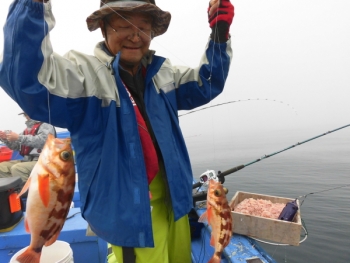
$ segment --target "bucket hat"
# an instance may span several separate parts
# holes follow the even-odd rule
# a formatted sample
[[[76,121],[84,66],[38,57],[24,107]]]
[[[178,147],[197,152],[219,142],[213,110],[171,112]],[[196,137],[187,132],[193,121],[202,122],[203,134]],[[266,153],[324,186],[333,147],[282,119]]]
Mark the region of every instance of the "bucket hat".
[[[99,21],[109,15],[115,13],[122,11],[125,12],[129,12],[142,13],[150,15],[153,19],[152,24],[152,31],[154,32],[154,36],[159,36],[166,32],[170,23],[171,18],[171,14],[169,12],[163,11],[158,7],[155,4],[154,0],[140,0],[136,1],[122,0],[106,0],[101,2],[100,9],[92,13],[86,20],[88,29],[91,31],[93,31],[99,28]]]

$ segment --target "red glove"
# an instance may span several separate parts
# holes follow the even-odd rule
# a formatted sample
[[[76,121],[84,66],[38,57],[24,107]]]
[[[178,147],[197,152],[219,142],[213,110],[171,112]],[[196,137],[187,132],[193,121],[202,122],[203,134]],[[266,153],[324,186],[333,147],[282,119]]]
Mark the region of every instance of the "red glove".
[[[212,33],[211,38],[216,42],[226,42],[229,38],[229,29],[233,19],[234,15],[234,8],[229,0],[211,0],[209,4],[208,13],[208,19],[211,30],[212,28]]]

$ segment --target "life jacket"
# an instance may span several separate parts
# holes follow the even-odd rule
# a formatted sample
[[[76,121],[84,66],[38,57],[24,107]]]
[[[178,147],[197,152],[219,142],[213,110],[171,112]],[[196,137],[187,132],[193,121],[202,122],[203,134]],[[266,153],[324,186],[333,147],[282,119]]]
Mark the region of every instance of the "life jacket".
[[[28,130],[28,128],[25,129],[23,133],[25,135],[36,135],[40,126],[42,123],[43,122],[39,122],[35,124],[34,124],[30,130]],[[23,145],[21,146],[20,155],[24,156],[29,155],[29,154],[33,149],[33,147]],[[39,155],[42,149],[37,149]]]
[[[150,184],[158,172],[159,168],[158,163],[158,159],[156,151],[150,134],[145,121],[136,103],[124,82],[123,84],[126,89],[126,90],[134,107],[138,128],[138,130],[142,147],[146,169],[147,176],[148,180],[148,184]]]

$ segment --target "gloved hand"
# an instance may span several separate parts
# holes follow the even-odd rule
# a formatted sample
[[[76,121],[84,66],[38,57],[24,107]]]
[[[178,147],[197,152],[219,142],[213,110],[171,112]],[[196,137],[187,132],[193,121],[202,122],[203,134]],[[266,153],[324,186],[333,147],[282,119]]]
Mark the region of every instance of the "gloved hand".
[[[220,43],[225,42],[229,39],[229,29],[233,19],[234,15],[234,8],[229,0],[211,0],[209,4],[208,13],[208,17],[209,25],[212,30],[211,39],[216,42]]]

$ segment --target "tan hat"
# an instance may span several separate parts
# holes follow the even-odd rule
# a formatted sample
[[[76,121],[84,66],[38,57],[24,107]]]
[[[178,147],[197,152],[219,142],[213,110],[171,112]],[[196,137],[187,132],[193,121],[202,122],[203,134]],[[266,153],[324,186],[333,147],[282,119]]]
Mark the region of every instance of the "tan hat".
[[[93,31],[99,28],[99,21],[109,15],[115,13],[119,11],[129,12],[133,12],[149,14],[153,19],[152,28],[153,33],[154,31],[154,36],[159,36],[166,32],[170,23],[171,18],[171,14],[169,12],[163,11],[158,7],[155,4],[154,0],[140,0],[136,1],[122,0],[113,0],[115,1],[108,0],[104,0],[106,1],[101,1],[101,5],[100,9],[96,11],[92,14],[86,19],[88,30]]]

